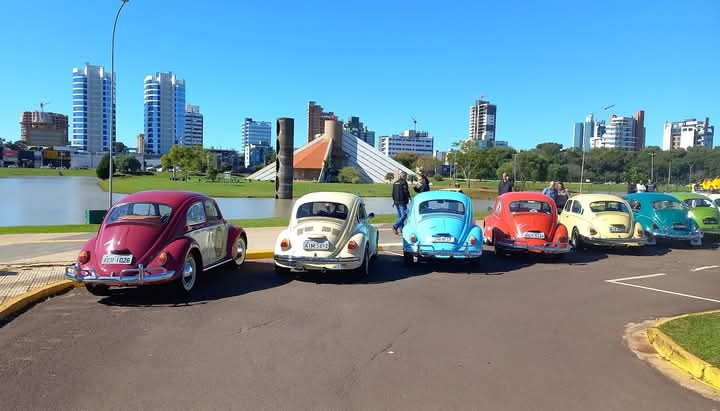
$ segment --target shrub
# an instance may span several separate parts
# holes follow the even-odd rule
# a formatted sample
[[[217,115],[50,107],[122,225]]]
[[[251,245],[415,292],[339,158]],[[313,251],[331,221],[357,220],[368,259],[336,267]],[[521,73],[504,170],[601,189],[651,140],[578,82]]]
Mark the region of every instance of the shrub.
[[[434,177],[433,175],[433,180],[437,182],[443,181],[444,179],[441,175],[437,174]]]
[[[357,184],[361,182],[362,180],[361,176],[359,172],[356,168],[350,167],[345,167],[340,170],[338,177],[340,182]]]
[[[109,154],[105,154],[100,161],[96,169],[96,176],[102,180],[106,180],[109,178],[110,170],[109,171],[110,165]],[[115,171],[115,164],[113,161],[113,168]]]

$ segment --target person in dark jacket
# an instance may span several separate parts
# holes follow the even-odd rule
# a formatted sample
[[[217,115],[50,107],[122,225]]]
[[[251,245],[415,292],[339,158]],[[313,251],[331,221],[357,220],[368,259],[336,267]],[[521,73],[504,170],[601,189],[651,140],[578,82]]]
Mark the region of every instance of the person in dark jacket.
[[[638,192],[637,191],[637,186],[632,181],[628,181],[627,188],[627,193],[629,194]]]
[[[406,179],[408,175],[404,172],[400,172],[399,178],[393,183],[392,194],[393,205],[396,209],[398,217],[397,221],[392,226],[395,234],[399,234],[402,230],[407,213],[407,208],[411,198]]]
[[[647,184],[646,187],[647,192],[657,192],[657,187],[653,180],[651,179],[649,179]]]
[[[499,183],[498,188],[498,195],[501,195],[508,192],[512,192],[513,190],[513,182],[506,173],[502,173],[502,179]]]
[[[414,189],[416,193],[420,193],[428,191],[430,191],[429,181],[426,175],[421,175],[419,182],[414,187]]]

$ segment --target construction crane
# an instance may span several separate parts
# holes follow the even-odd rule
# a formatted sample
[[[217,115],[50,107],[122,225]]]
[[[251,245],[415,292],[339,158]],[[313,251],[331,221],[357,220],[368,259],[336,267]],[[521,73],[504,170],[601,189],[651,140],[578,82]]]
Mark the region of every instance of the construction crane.
[[[411,119],[414,125],[414,131],[416,135],[417,129],[417,122],[416,117],[415,119],[412,115],[411,118]]]
[[[45,106],[49,105],[51,103],[49,102],[41,102],[40,104],[41,112],[44,113],[44,110]]]

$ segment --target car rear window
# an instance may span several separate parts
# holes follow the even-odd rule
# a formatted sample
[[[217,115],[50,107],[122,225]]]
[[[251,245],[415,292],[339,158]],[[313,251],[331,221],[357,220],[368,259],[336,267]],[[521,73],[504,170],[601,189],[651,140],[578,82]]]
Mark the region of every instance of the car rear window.
[[[658,210],[681,210],[686,209],[686,206],[682,203],[678,201],[674,200],[660,200],[652,202],[653,209]]]
[[[461,215],[465,215],[465,207],[462,202],[455,200],[448,200],[439,199],[435,200],[430,200],[420,203],[418,210],[420,215],[438,213],[452,214]]]
[[[552,214],[552,207],[549,203],[541,201],[529,200],[523,200],[521,201],[515,201],[510,203],[509,207],[510,213],[533,212],[540,212],[548,214]]]
[[[298,219],[310,217],[323,217],[346,220],[348,215],[348,207],[344,204],[333,202],[309,202],[301,205],[297,208],[296,218]]]
[[[617,201],[597,201],[591,203],[590,206],[591,211],[595,213],[606,212],[615,212],[630,213],[625,203]]]
[[[143,202],[136,202],[117,205],[112,209],[106,223],[125,222],[132,222],[137,221],[164,224],[169,221],[172,213],[172,208],[166,204]]]
[[[705,208],[712,207],[713,205],[711,201],[706,199],[698,198],[692,198],[690,199],[686,199],[685,202],[689,207],[698,208]]]

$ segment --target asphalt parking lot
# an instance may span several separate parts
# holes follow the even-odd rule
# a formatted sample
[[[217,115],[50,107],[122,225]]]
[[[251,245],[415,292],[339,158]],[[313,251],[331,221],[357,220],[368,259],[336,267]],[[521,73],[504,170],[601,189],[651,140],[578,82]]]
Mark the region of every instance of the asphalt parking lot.
[[[291,281],[275,277],[271,261],[248,261],[241,271],[207,272],[195,296],[184,300],[165,290],[130,290],[105,298],[94,297],[80,288],[37,305],[0,329],[0,398],[5,409],[395,409],[630,410],[718,410],[720,404],[681,387],[639,359],[624,345],[623,332],[628,323],[688,312],[720,308],[720,251],[714,243],[700,249],[668,248],[662,245],[641,253],[602,250],[572,254],[563,262],[526,257],[497,257],[490,251],[476,264],[420,264],[408,269],[397,254],[385,253],[378,260],[370,277],[363,281],[329,275],[306,275]]]

